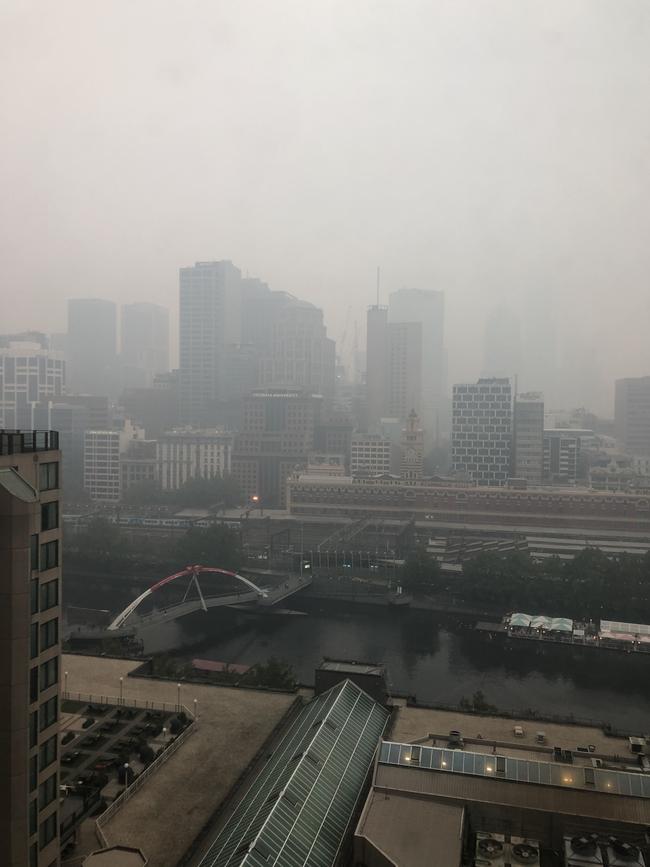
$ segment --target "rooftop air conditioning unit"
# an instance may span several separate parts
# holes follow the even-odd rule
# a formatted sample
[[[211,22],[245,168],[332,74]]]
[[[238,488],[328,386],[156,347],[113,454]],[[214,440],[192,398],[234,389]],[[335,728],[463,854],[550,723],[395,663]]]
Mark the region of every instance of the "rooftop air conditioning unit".
[[[564,844],[565,862],[568,867],[587,867],[587,865],[603,865],[604,861],[601,848],[598,844],[598,839],[597,835],[591,834],[585,834],[564,838]]]
[[[509,855],[509,845],[506,843],[504,834],[478,831],[476,836],[475,863],[476,867],[505,867],[506,861],[510,860],[505,856]]]
[[[538,867],[540,860],[540,850],[539,841],[513,836],[511,838],[511,852],[510,863],[513,865],[534,865]]]
[[[610,837],[607,841],[607,856],[609,867],[645,867],[645,860],[643,855],[638,846],[623,841],[615,837]]]

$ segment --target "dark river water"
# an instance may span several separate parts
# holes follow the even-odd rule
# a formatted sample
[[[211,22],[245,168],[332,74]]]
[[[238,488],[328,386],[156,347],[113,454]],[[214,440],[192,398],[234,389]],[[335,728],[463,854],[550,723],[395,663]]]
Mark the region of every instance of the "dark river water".
[[[540,712],[606,721],[626,730],[650,731],[650,655],[630,655],[614,651],[539,644],[535,642],[490,642],[485,636],[461,625],[457,618],[426,611],[344,605],[340,602],[322,602],[304,597],[294,599],[295,615],[248,615],[225,609],[196,613],[176,622],[153,628],[142,635],[146,652],[175,651],[180,657],[195,656],[231,663],[254,664],[274,656],[290,663],[302,683],[313,683],[314,670],[323,656],[386,663],[392,691],[418,696],[418,701],[454,705],[480,688],[489,702],[504,710],[534,709]],[[101,606],[102,593],[92,592],[92,606],[116,609],[119,599]],[[74,603],[91,605],[80,591]],[[126,590],[125,601],[136,595]]]

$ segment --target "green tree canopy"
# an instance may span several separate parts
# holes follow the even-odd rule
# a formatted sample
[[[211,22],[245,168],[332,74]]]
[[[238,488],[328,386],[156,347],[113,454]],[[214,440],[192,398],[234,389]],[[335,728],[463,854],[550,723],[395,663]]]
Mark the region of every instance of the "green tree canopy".
[[[409,553],[402,567],[400,577],[402,586],[407,589],[435,590],[439,588],[441,574],[439,565],[436,559],[430,555],[424,545],[419,545]]]

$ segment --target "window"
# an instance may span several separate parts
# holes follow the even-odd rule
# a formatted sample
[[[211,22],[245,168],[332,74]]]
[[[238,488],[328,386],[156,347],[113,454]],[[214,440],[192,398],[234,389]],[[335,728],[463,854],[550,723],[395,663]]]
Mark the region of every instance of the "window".
[[[55,657],[40,665],[40,691],[42,692],[58,682],[59,657]]]
[[[42,571],[56,567],[58,564],[58,540],[54,540],[40,545],[40,570]]]
[[[39,844],[41,849],[45,848],[54,838],[56,836],[57,826],[57,812],[55,811],[42,822],[40,827]]]
[[[33,659],[37,657],[39,652],[39,627],[38,623],[31,623],[30,626],[30,658]]]
[[[39,467],[39,485],[40,491],[44,491],[57,489],[59,486],[59,464],[56,462],[51,462],[47,463],[41,463]]]
[[[30,848],[29,853],[29,867],[38,867],[38,844],[34,843]]]
[[[59,581],[57,579],[41,584],[40,591],[40,610],[45,611],[58,605],[59,601]]]
[[[39,539],[38,534],[32,534],[30,537],[30,567],[32,572],[38,570],[39,565],[38,561],[39,547]]]
[[[30,670],[29,681],[29,696],[30,702],[34,702],[38,700],[38,666],[36,666]]]
[[[32,792],[36,790],[38,783],[38,757],[35,755],[30,758],[29,763],[29,791]]]
[[[37,578],[30,581],[30,611],[31,615],[37,614],[39,610],[39,582],[38,578]]]
[[[38,828],[38,807],[36,798],[30,802],[29,809],[29,836],[33,836],[37,832]]]
[[[57,718],[58,704],[58,696],[53,696],[52,698],[42,704],[39,709],[39,728],[41,732],[56,722]]]
[[[39,785],[39,810],[42,810],[52,802],[56,796],[57,790],[57,774],[56,772]]]
[[[57,735],[55,734],[44,743],[41,746],[39,750],[39,771],[42,771],[55,761],[57,757]]]
[[[41,504],[41,532],[47,531],[57,528],[59,524],[59,505],[57,501]]]
[[[29,728],[29,747],[32,748],[37,745],[38,737],[38,711],[34,711],[30,713]]]
[[[58,618],[54,618],[40,625],[40,648],[42,652],[57,644],[58,640]]]

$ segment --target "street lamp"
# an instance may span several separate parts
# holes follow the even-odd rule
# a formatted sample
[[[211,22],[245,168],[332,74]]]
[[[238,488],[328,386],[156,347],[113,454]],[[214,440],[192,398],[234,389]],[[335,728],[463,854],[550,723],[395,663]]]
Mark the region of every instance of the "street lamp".
[[[128,772],[129,774],[129,763],[125,762],[123,768],[124,766],[125,786],[125,795],[127,791],[129,783]]]
[[[162,730],[163,741],[163,745],[166,745],[166,737],[167,731],[166,727],[163,727]]]
[[[198,701],[196,698],[193,700],[194,710],[194,720],[197,721],[198,719]]]
[[[68,691],[68,685],[67,687],[68,677],[68,671],[64,671],[64,694],[67,695]]]

